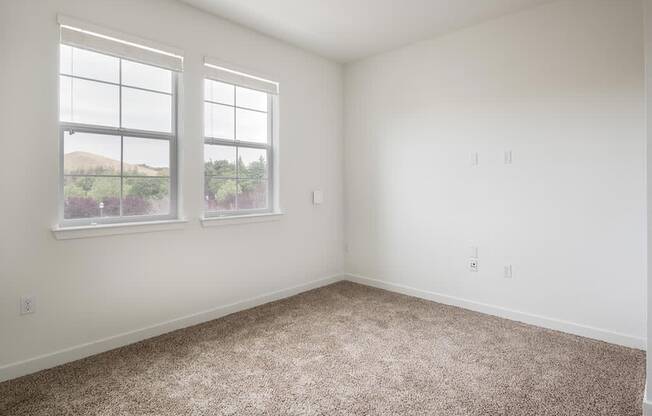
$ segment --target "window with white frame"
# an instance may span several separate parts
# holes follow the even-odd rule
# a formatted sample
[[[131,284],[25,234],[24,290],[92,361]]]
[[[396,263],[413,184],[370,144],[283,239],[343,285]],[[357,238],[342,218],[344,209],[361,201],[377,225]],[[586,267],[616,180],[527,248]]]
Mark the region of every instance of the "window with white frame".
[[[274,208],[273,170],[272,165],[274,158],[274,135],[273,116],[277,102],[278,84],[208,64],[206,68],[207,75],[204,81],[204,195],[206,216],[237,215],[271,212]]]
[[[62,225],[77,225],[170,219],[177,217],[177,77],[182,68],[182,58],[76,28],[61,26],[60,62],[60,221]]]

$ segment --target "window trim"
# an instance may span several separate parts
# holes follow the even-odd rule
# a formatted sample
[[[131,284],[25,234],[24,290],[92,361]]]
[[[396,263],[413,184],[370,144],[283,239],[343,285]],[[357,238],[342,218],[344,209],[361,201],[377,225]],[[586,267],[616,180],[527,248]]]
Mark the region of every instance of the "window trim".
[[[237,66],[212,57],[204,56],[204,63],[205,77],[214,80],[264,92],[275,96],[279,94],[279,83],[271,80],[270,77],[248,69],[237,67]]]
[[[62,227],[57,225],[52,228],[52,233],[57,240],[67,240],[85,238],[90,238],[128,234],[147,233],[165,231],[180,230],[184,229],[189,220],[183,219],[172,219],[170,220],[124,223],[90,225],[80,226]]]
[[[60,29],[60,43],[109,55],[124,58],[129,60],[179,72],[183,72],[184,51],[155,41],[94,24],[61,14],[57,14],[57,19]]]
[[[207,80],[218,82],[234,86],[234,97],[237,87],[256,90],[267,94],[268,112],[238,106],[235,99],[233,105],[221,103],[206,99],[204,86],[202,108],[207,103],[229,107],[234,109],[234,139],[217,138],[205,135],[205,110],[203,110],[202,125],[203,134],[202,153],[202,163],[204,167],[202,174],[202,219],[206,221],[217,219],[237,218],[241,217],[250,218],[258,215],[263,216],[279,213],[276,204],[277,199],[275,186],[277,173],[274,164],[276,143],[275,126],[274,120],[278,102],[278,96],[267,91],[243,85],[208,74],[204,74],[203,83]],[[229,146],[236,149],[236,168],[238,164],[238,148],[266,149],[267,171],[267,207],[260,209],[244,209],[213,211],[206,209],[205,200],[206,177],[204,150],[206,145],[214,145]],[[254,142],[237,139],[236,117],[237,109],[241,109],[267,114],[267,133],[268,139],[267,143]],[[237,181],[236,183],[236,199],[237,197]]]
[[[128,224],[179,220],[179,204],[178,137],[179,133],[178,122],[179,82],[180,72],[165,68],[171,72],[172,82],[172,89],[170,94],[159,91],[150,91],[154,93],[160,93],[171,97],[171,132],[160,132],[144,130],[69,122],[59,120],[59,158],[58,227],[62,229],[73,227]],[[169,168],[170,196],[169,213],[164,214],[129,216],[101,217],[66,219],[64,213],[65,206],[64,183],[65,175],[64,156],[64,135],[65,131],[75,131],[87,133],[121,136],[121,142],[126,137],[165,140],[169,142]],[[114,85],[119,88],[119,124],[122,125],[122,87],[146,91],[150,90],[122,84],[122,60],[133,61],[123,57],[116,57],[120,63],[120,79],[118,83],[114,83],[80,77],[69,74],[58,73],[59,78],[63,76],[73,79],[84,79],[95,82]],[[122,205],[122,185],[123,175],[121,171],[121,193],[120,197]],[[59,98],[61,93],[59,88]],[[155,66],[150,64],[144,65]]]
[[[275,211],[274,212],[251,214],[226,216],[210,217],[203,217],[199,219],[203,227],[214,227],[234,225],[259,223],[280,221],[284,216],[283,212]]]

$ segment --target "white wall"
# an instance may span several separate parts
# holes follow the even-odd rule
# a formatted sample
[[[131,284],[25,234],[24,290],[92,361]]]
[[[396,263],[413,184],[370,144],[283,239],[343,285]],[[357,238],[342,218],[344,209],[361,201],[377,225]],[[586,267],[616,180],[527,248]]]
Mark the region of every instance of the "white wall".
[[[348,249],[345,270],[388,288],[408,287],[410,293],[427,293],[432,298],[641,348],[645,346],[646,271],[645,136],[642,5],[640,1],[579,0],[556,2],[348,65],[345,70],[345,226]],[[465,267],[471,246],[478,246],[480,270],[476,275]],[[513,264],[514,279],[503,279],[503,265]],[[503,165],[503,151],[513,150],[513,165]],[[470,167],[470,153],[479,152],[479,167]]]
[[[342,194],[342,74],[341,66],[173,1],[153,0],[1,0],[0,5],[0,117],[2,149],[0,153],[0,207],[0,373],[0,379],[56,361],[44,359],[33,365],[11,366],[17,362],[124,333],[341,273],[343,265]],[[183,212],[190,221],[183,230],[57,242],[50,231],[57,218],[58,126],[58,39],[57,12],[185,50],[185,72],[183,76],[183,133],[180,139]],[[286,214],[279,222],[208,228],[202,228],[197,220],[202,208],[202,58],[206,54],[274,77],[281,85],[280,107],[281,111],[281,206]],[[35,315],[19,316],[19,296],[33,294],[38,301]],[[311,203],[311,190],[323,189],[326,203],[316,208]],[[66,359],[76,357],[74,350]]]

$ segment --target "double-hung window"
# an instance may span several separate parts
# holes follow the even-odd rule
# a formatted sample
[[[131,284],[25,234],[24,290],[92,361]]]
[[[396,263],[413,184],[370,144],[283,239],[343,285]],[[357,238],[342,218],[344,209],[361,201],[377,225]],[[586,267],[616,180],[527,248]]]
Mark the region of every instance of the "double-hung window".
[[[61,25],[60,68],[60,223],[65,226],[171,219],[177,217],[177,95],[178,73],[182,68],[182,58],[150,48],[72,27]]]
[[[274,158],[274,135],[273,116],[277,107],[278,84],[265,80],[206,63],[206,76],[204,83],[204,198],[205,216],[243,215],[270,212],[274,211],[274,182],[272,165]]]

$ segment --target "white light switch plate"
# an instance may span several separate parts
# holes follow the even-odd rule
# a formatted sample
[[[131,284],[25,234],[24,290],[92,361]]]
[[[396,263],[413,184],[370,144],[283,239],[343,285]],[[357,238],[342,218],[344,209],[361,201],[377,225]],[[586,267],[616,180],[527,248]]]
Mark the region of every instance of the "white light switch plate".
[[[512,151],[510,150],[506,150],[504,153],[504,164],[512,164]]]
[[[323,191],[319,190],[315,190],[313,193],[313,203],[314,205],[318,205],[322,204],[324,200]]]
[[[478,166],[479,164],[479,156],[477,152],[473,152],[470,156],[470,162],[471,166]]]
[[[513,277],[512,266],[513,265],[505,265],[504,268],[504,278],[506,278],[510,279]]]

